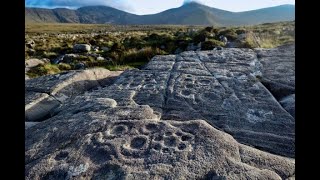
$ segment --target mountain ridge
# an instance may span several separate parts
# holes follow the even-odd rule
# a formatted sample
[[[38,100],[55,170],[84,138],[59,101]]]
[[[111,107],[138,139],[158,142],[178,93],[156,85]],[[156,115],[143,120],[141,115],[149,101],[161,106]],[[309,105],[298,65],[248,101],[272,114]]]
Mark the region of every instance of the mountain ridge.
[[[99,5],[97,6],[87,6],[76,9],[58,8],[53,9],[37,8],[25,8],[25,17],[26,23],[76,23],[99,24],[112,24],[131,25],[135,24],[139,25],[166,24],[189,25],[213,25],[222,26],[245,25],[252,25],[262,23],[267,23],[285,21],[290,21],[295,19],[295,6],[287,4],[254,10],[239,12],[232,12],[203,5],[195,2],[187,3],[179,7],[166,10],[156,14],[140,15],[127,12],[112,7]]]

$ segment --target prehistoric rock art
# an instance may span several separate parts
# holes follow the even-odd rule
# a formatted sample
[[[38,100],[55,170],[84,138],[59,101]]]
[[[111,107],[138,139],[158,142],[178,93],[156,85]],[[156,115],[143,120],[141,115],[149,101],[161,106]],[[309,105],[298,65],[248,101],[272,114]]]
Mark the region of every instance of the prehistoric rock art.
[[[28,80],[26,90],[30,95],[26,97],[26,112],[32,112],[34,116],[41,114],[48,109],[54,109],[54,114],[35,124],[26,123],[29,127],[26,131],[26,179],[225,179],[289,179],[295,176],[295,167],[294,154],[295,150],[294,131],[295,122],[292,107],[294,110],[294,81],[293,90],[278,97],[278,86],[274,87],[274,84],[289,86],[295,74],[280,70],[272,74],[269,59],[275,63],[290,62],[288,66],[294,64],[294,45],[269,50],[259,49],[255,50],[230,48],[210,51],[184,52],[178,55],[156,56],[141,70],[136,69],[125,71],[112,82],[105,83],[103,87],[92,89],[83,84],[79,85],[78,81],[87,82],[90,76],[83,75],[81,81],[60,77],[64,80],[55,80],[54,75]],[[61,76],[75,77],[75,73],[83,73],[87,71],[72,71]],[[36,108],[39,112],[30,111],[30,102],[43,108]],[[100,81],[108,80],[109,75],[101,75]],[[269,86],[264,84],[267,80],[274,83]],[[58,98],[63,94],[68,98]],[[55,107],[56,100],[60,103]]]
[[[281,155],[294,157],[294,119],[279,103],[269,91],[259,80],[256,76],[263,77],[263,66],[258,59],[254,51],[246,49],[231,49],[194,52],[185,52],[175,56],[157,56],[148,64],[144,70],[136,70],[128,71],[118,78],[114,84],[108,87],[105,91],[114,90],[132,90],[136,92],[134,99],[138,104],[146,104],[151,106],[154,110],[160,112],[162,120],[180,120],[201,119],[205,120],[213,126],[223,130],[231,134],[236,139],[242,143],[249,144],[264,150]],[[281,76],[291,75],[289,74],[277,74]],[[284,54],[285,58],[290,59],[286,54]]]
[[[26,135],[26,179],[44,179],[49,178],[54,179],[58,178],[67,179],[134,179],[198,179],[213,176],[222,179],[279,179],[294,176],[294,160],[266,153],[238,143],[229,135],[212,127],[203,120],[183,121],[160,121],[156,115],[147,120],[142,120],[149,113],[140,106],[135,105],[130,107],[144,116],[134,117],[120,106],[114,106],[109,103],[99,105],[98,109],[107,109],[104,113],[84,110],[78,113],[70,112],[72,108],[68,109],[69,114],[58,115],[27,130]],[[113,115],[113,108],[120,108],[116,111],[125,116],[116,120],[108,115]],[[119,120],[121,119],[134,119],[132,120]],[[115,100],[107,99],[106,102]],[[146,108],[151,110],[150,106]]]

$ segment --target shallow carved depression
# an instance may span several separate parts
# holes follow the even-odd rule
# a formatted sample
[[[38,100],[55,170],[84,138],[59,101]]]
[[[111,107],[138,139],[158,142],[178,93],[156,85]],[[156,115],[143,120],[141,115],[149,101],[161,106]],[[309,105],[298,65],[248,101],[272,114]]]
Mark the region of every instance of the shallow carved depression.
[[[136,149],[140,149],[144,147],[146,145],[147,139],[146,137],[136,137],[132,139],[130,145],[131,148]]]
[[[177,142],[177,139],[173,136],[169,136],[171,137],[166,137],[164,140],[164,144],[167,146],[176,146]]]
[[[119,135],[123,134],[128,131],[128,128],[126,126],[122,125],[117,125],[119,126],[115,126],[111,131],[111,134]]]

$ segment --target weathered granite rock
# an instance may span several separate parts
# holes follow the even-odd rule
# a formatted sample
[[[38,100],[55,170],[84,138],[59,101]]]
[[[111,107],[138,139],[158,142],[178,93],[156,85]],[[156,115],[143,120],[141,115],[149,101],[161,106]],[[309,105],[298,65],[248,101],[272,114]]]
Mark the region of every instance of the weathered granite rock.
[[[25,121],[29,122],[40,121],[43,119],[49,118],[55,114],[54,110],[60,106],[60,101],[46,93],[27,91],[25,94],[26,98],[25,104]]]
[[[35,44],[34,40],[26,40],[26,42],[25,43],[28,48],[34,48],[36,44]]]
[[[84,70],[86,67],[85,63],[81,62],[80,62],[76,64],[75,67],[76,70]]]
[[[29,59],[25,61],[25,68],[31,68],[39,65],[40,64],[44,64],[44,62],[38,59]]]
[[[64,111],[52,118],[29,128],[26,132],[26,179],[45,179],[50,177],[54,179],[179,179],[199,179],[203,178],[238,179],[284,179],[295,175],[294,167],[295,163],[293,159],[278,156],[263,152],[247,146],[240,144],[229,135],[212,127],[203,120],[181,121],[161,121],[159,116],[149,106],[139,105],[133,102],[134,90],[129,93],[111,92],[104,95],[107,97],[112,96],[119,100],[119,102],[109,98],[96,98],[97,93],[92,92],[85,96],[80,96],[75,99],[72,104],[65,107]]]
[[[91,46],[87,44],[75,44],[73,48],[74,51],[77,52],[87,52],[91,51]]]
[[[279,101],[280,103],[284,108],[288,112],[294,117],[295,117],[295,94],[294,94],[287,96],[283,98]]]
[[[78,95],[83,93],[95,87],[107,85],[113,81],[115,77],[119,75],[122,71],[114,71],[112,72],[108,70],[100,68],[90,69],[82,71],[71,71],[66,73],[62,73],[54,75],[43,76],[38,78],[30,79],[26,80],[25,87],[26,88],[25,115],[26,121],[32,122],[33,121],[39,121],[45,118],[50,117],[55,114],[55,109],[65,102],[73,98]]]
[[[25,129],[27,129],[39,123],[40,122],[25,122]]]
[[[26,179],[168,179],[290,179],[295,177],[295,162],[293,158],[295,151],[295,120],[286,108],[287,98],[283,99],[279,102],[260,80],[266,77],[272,80],[272,73],[263,68],[270,68],[266,59],[262,59],[260,54],[270,50],[256,50],[227,48],[220,50],[191,52],[184,52],[178,55],[156,56],[141,70],[135,69],[126,71],[106,86],[95,89],[89,88],[74,77],[75,71],[62,75],[60,82],[53,75],[30,81],[28,88],[39,99],[53,97],[58,100],[61,93],[67,97],[53,112],[53,116],[26,129]],[[269,59],[280,63],[273,56],[291,61],[290,48],[283,47],[271,50],[277,53],[266,53]],[[280,79],[290,79],[291,73],[279,73]],[[26,98],[27,102],[37,102],[31,98]],[[81,75],[87,82],[90,76]],[[74,96],[73,91],[82,91]]]
[[[262,70],[263,75],[261,78],[262,83],[265,85],[278,100],[287,96],[295,93],[295,45],[285,45],[277,48],[271,49],[256,49],[257,55],[263,67]]]
[[[51,60],[51,63],[54,64],[60,64],[58,63],[63,62],[64,58],[64,55],[62,55],[58,56],[58,57]]]
[[[146,66],[144,70],[134,70],[123,73],[112,86],[108,87],[108,90],[132,90],[137,91],[134,100],[139,104],[146,104],[150,106],[161,114],[163,120],[180,120],[201,119],[205,120],[213,126],[229,133],[240,142],[274,153],[287,156],[294,157],[295,144],[294,141],[295,136],[294,119],[279,103],[274,97],[255,76],[261,75],[262,66],[256,56],[254,51],[246,49],[226,49],[219,50],[195,52],[191,51],[182,53],[179,55],[157,56]]]
[[[100,61],[104,61],[106,59],[103,57],[97,57],[96,60]]]

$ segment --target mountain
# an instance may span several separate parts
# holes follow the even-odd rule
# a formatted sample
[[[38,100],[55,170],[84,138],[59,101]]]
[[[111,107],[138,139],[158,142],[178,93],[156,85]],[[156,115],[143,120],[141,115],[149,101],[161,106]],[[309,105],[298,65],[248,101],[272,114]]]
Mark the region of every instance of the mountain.
[[[214,25],[221,26],[244,25],[251,25],[255,24],[276,22],[283,21],[291,21],[295,19],[295,5],[284,5],[243,12],[231,12],[206,6],[198,3],[192,2],[193,3],[188,3],[180,7],[167,10],[156,14],[146,15],[137,15],[122,11],[111,7],[103,6],[92,6],[82,7],[76,10],[72,10],[63,8],[52,9],[34,8],[25,8],[25,17],[26,23],[32,22],[35,23],[76,23],[99,24],[167,24],[190,25]]]

